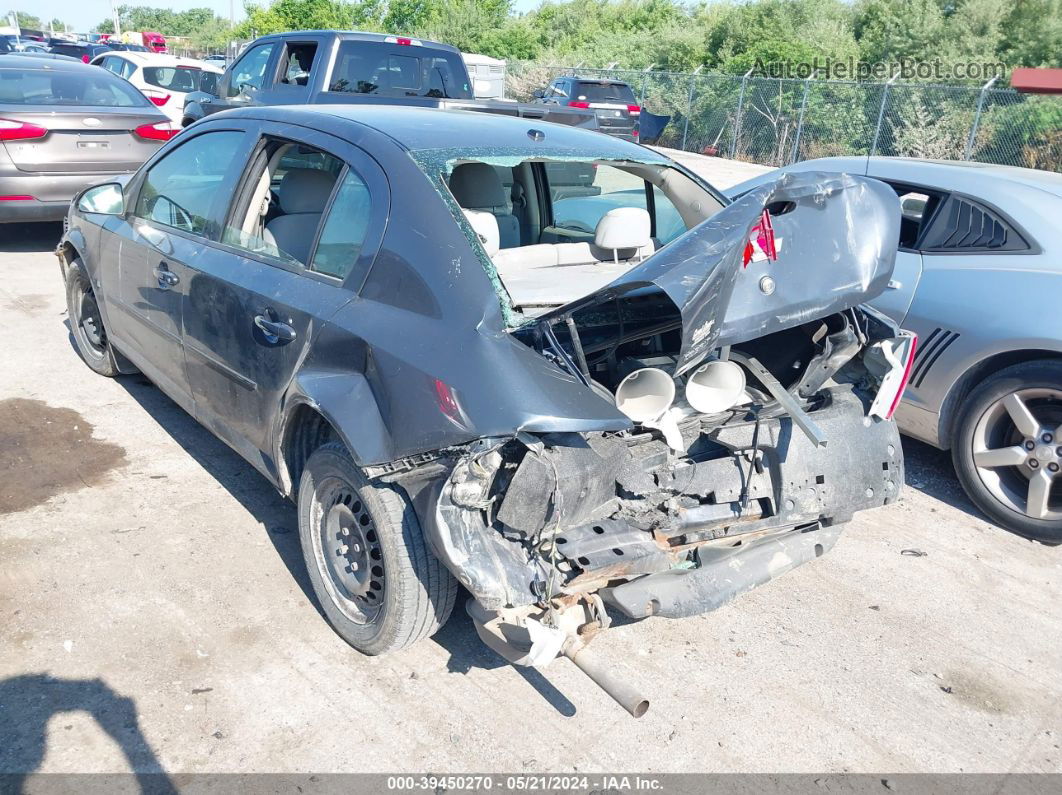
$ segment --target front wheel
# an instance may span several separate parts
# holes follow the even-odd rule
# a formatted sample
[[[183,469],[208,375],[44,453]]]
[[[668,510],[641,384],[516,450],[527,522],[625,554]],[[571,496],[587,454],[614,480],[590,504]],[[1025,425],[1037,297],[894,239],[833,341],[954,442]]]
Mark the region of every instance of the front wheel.
[[[84,361],[95,372],[106,377],[114,377],[120,373],[116,354],[109,342],[96,296],[87,271],[80,259],[74,259],[69,265],[66,282],[67,292],[68,316],[71,333],[78,351]]]
[[[1006,368],[979,385],[962,404],[952,451],[954,464],[960,481],[973,502],[992,519],[1005,528],[1025,537],[1051,544],[1062,544],[1062,378],[1062,361],[1038,361],[1019,364]]]
[[[307,569],[319,603],[336,632],[355,649],[372,656],[404,648],[434,633],[446,622],[453,608],[457,590],[457,582],[429,549],[412,506],[402,491],[389,485],[368,482],[341,443],[333,442],[322,446],[309,457],[299,484],[298,507],[300,540]]]

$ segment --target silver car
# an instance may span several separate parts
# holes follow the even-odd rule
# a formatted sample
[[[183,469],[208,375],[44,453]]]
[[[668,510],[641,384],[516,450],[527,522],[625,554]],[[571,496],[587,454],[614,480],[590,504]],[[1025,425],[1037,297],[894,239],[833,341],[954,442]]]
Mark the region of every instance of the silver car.
[[[787,167],[783,171],[834,171],[876,177],[892,186],[902,201],[900,250],[890,288],[871,304],[919,335],[919,347],[897,418],[903,432],[951,453],[959,480],[974,503],[997,523],[1023,536],[1055,544],[1062,543],[1062,201],[1062,174],[987,164],[877,157],[847,157],[810,160]],[[733,197],[774,178],[778,172],[770,172],[726,191]]]
[[[116,175],[131,173],[178,131],[164,114],[130,84],[103,69],[72,61],[26,56],[0,55],[0,222],[45,221],[62,220],[72,197],[87,187]]]

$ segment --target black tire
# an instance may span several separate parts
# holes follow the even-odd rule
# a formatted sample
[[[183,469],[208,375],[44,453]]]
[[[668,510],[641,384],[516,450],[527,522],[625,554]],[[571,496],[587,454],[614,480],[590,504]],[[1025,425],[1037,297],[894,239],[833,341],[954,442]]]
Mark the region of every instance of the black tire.
[[[116,352],[109,342],[89,275],[80,259],[74,259],[68,266],[66,281],[68,312],[71,333],[78,351],[85,363],[96,373],[108,377],[118,376],[121,371]]]
[[[1021,536],[1050,545],[1062,544],[1062,518],[1039,519],[1028,514],[1031,498],[1027,499],[1024,510],[1017,509],[1004,491],[1019,496],[1024,485],[1018,477],[1029,477],[1032,472],[1046,473],[1049,468],[1055,472],[1052,485],[1048,487],[1048,503],[1053,513],[1062,508],[1062,472],[1059,472],[1062,440],[1052,438],[1050,443],[1037,442],[1036,449],[1045,453],[1042,463],[1037,460],[1035,470],[1030,470],[1029,465],[993,467],[990,472],[999,472],[995,481],[986,481],[974,460],[975,442],[981,442],[978,449],[1022,446],[1025,436],[1016,425],[1001,438],[990,445],[983,444],[985,430],[992,412],[998,413],[1000,402],[1012,395],[1056,392],[1062,395],[1062,361],[1047,360],[1022,363],[1005,368],[978,385],[963,402],[957,417],[952,447],[952,458],[959,481],[972,501],[995,523]],[[1029,408],[1045,428],[1062,422],[1062,403],[1046,395]],[[1052,460],[1045,454],[1054,449],[1056,458]],[[1029,451],[1029,458],[1035,457],[1035,451]]]
[[[368,482],[342,443],[331,442],[317,449],[306,462],[298,489],[299,534],[306,566],[319,603],[335,631],[354,648],[367,655],[377,655],[405,648],[435,633],[451,615],[457,592],[457,581],[429,549],[412,506],[404,493],[394,486]]]

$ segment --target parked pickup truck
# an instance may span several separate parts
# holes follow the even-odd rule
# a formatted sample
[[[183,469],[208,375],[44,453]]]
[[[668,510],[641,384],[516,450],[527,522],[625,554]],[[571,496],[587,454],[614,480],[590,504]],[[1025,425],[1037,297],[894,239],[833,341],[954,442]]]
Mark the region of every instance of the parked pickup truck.
[[[325,31],[301,31],[268,35],[253,41],[227,69],[212,93],[196,92],[187,96],[182,127],[220,110],[257,105],[275,105],[341,103],[395,104],[481,111],[553,122],[596,130],[598,126],[594,111],[555,106],[475,99],[473,84],[459,50],[448,45],[414,38],[372,33]]]

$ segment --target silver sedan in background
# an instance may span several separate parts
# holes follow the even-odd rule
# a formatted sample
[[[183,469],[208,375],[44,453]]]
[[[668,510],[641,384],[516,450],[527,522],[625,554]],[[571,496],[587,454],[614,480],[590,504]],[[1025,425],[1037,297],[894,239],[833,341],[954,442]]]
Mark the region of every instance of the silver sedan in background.
[[[787,167],[782,171],[835,171],[874,177],[891,185],[902,201],[901,239],[893,280],[873,305],[919,336],[918,349],[897,418],[902,432],[951,453],[958,478],[974,503],[998,524],[1021,535],[1052,544],[1062,543],[1062,256],[1062,174],[988,164],[878,157],[846,157],[810,160]],[[776,170],[727,190],[731,198],[778,176]]]
[[[0,55],[0,222],[62,220],[72,197],[87,187],[117,175],[131,173],[178,131],[161,111],[126,81],[100,68],[73,61],[28,56]]]

